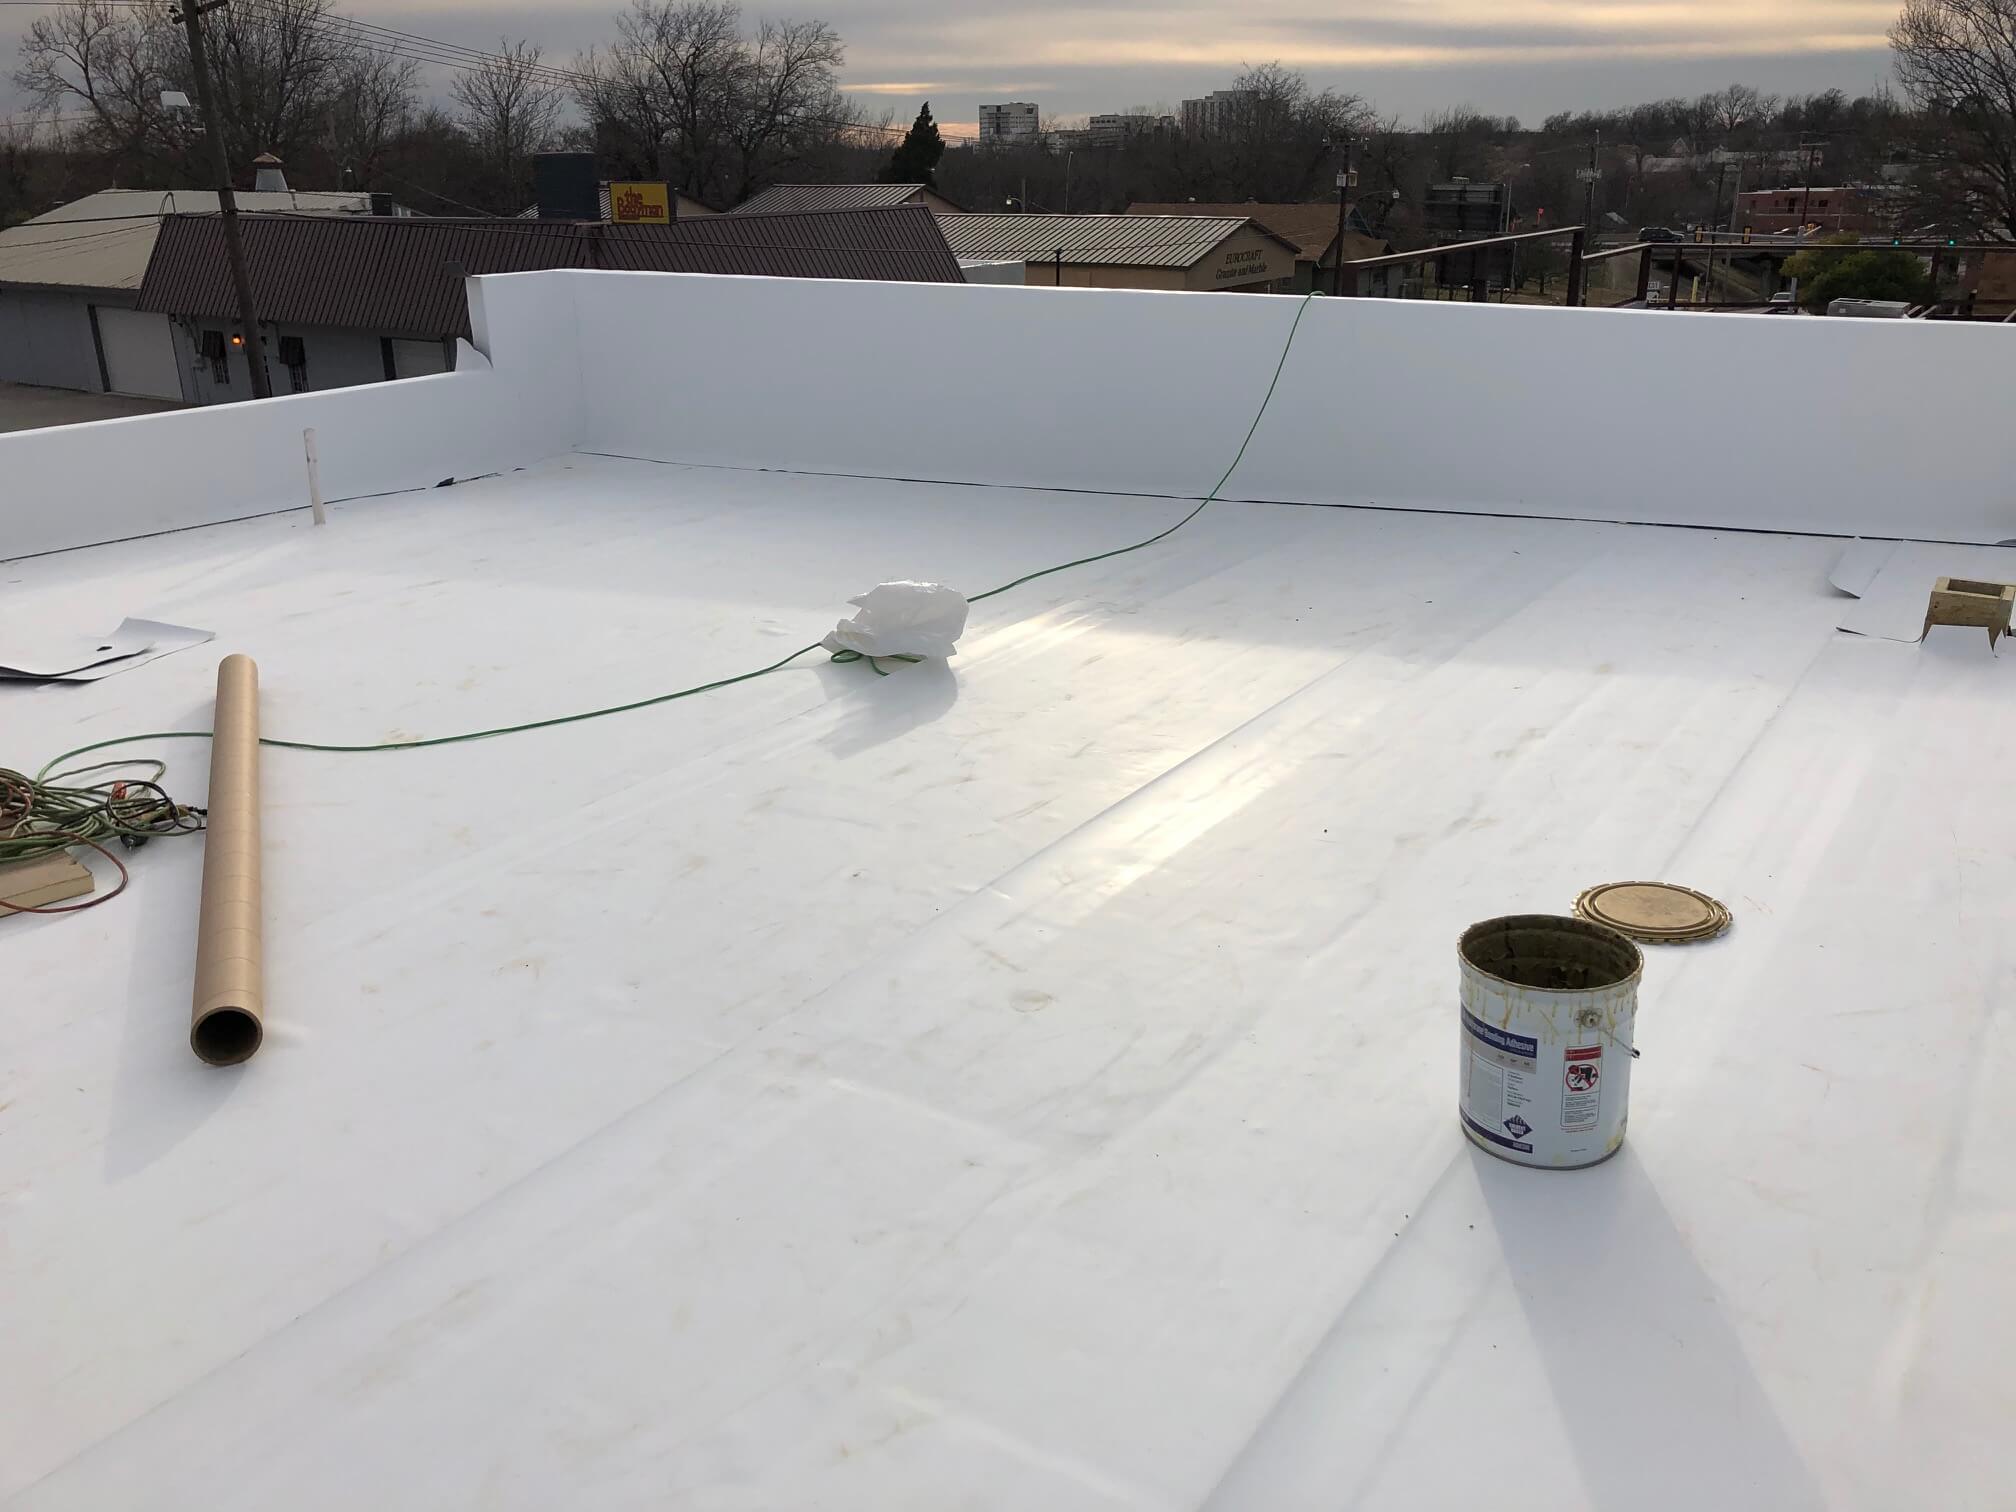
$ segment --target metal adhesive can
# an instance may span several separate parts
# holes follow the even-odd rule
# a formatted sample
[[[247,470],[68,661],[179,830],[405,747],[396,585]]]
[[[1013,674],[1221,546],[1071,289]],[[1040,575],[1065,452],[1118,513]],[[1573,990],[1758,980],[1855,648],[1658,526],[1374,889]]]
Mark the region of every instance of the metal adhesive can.
[[[1522,915],[1482,921],[1468,928],[1460,939],[1460,1116],[1465,1135],[1487,1152],[1517,1164],[1562,1169],[1594,1165],[1618,1151],[1626,1128],[1635,1014],[1644,958],[1635,944],[1609,929],[1570,916]]]

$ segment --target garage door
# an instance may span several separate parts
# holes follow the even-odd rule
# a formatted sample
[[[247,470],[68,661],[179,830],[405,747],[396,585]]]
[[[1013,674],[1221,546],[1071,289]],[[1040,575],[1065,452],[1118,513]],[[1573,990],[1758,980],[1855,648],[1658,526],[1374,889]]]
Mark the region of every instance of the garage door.
[[[446,349],[441,341],[422,341],[394,338],[391,343],[397,377],[404,378],[437,374],[449,371]]]
[[[111,392],[179,400],[183,398],[179,368],[167,316],[114,307],[98,306],[95,310]]]

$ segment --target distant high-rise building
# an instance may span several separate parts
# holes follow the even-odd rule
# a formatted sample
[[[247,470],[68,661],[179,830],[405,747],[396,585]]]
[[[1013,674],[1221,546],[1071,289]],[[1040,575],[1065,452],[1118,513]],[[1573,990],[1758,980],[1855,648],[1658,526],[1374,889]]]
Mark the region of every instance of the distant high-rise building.
[[[1237,125],[1247,117],[1258,97],[1253,90],[1219,90],[1201,99],[1186,100],[1181,103],[1181,119],[1184,132],[1191,136],[1206,136],[1219,134]]]
[[[988,146],[1002,146],[1036,141],[1041,135],[1040,114],[1037,104],[1026,102],[1011,102],[999,104],[982,104],[979,108],[979,143]]]
[[[1140,136],[1171,128],[1174,124],[1173,118],[1137,113],[1116,113],[1091,115],[1083,136],[1085,145],[1095,148],[1117,148]]]

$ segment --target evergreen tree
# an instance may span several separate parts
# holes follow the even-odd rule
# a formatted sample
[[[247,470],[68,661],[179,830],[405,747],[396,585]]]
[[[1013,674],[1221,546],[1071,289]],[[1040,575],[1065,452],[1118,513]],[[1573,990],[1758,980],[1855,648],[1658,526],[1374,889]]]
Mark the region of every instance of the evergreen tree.
[[[901,144],[896,148],[881,178],[888,183],[920,183],[932,187],[936,186],[935,170],[945,151],[945,144],[926,101]]]

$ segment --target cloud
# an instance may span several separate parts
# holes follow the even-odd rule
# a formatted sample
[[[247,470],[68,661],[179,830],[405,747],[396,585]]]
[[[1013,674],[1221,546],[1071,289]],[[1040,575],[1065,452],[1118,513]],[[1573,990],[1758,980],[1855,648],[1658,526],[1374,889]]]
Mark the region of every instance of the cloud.
[[[848,45],[844,82],[867,100],[900,104],[929,97],[949,132],[974,119],[982,99],[1033,99],[1052,117],[1178,99],[1224,85],[1244,65],[1276,60],[1307,72],[1317,83],[1363,94],[1382,107],[1411,114],[1456,100],[1533,118],[1555,110],[1627,103],[1651,95],[1698,92],[1740,78],[1777,92],[1838,86],[1865,91],[1888,66],[1885,36],[1899,0],[1154,0],[996,0],[986,7],[935,0],[743,0],[748,15],[816,15],[831,21]],[[530,36],[557,62],[612,36],[612,18],[629,0],[337,0],[347,15],[473,47],[496,47],[499,34]],[[11,64],[20,14],[0,11],[0,64]],[[0,111],[24,103],[7,93],[8,67],[0,66]]]

